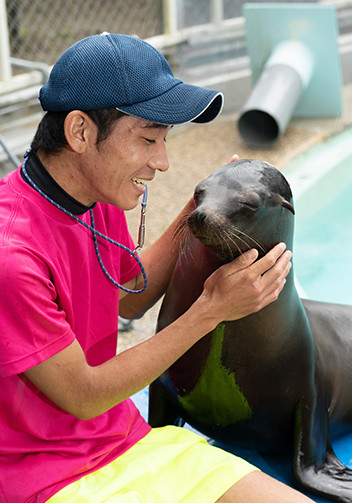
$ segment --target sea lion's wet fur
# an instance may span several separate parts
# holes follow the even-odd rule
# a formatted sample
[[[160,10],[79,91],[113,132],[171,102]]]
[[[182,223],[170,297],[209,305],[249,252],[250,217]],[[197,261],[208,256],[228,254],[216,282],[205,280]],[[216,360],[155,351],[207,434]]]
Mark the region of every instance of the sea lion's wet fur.
[[[331,449],[329,434],[338,434],[352,427],[352,335],[352,307],[327,303],[300,300],[295,288],[292,269],[277,301],[258,312],[235,322],[226,322],[198,342],[150,387],[150,422],[154,427],[174,422],[179,415],[204,433],[219,441],[268,452],[293,448],[293,471],[298,481],[312,491],[338,501],[352,502],[352,472],[341,464]],[[223,167],[198,185],[194,194],[196,209],[189,215],[179,231],[185,235],[185,244],[177,264],[159,315],[158,330],[162,329],[186,311],[202,291],[204,280],[220,265],[252,247],[257,248],[261,256],[281,240],[292,250],[294,214],[291,190],[284,176],[272,166],[256,160],[242,160]]]

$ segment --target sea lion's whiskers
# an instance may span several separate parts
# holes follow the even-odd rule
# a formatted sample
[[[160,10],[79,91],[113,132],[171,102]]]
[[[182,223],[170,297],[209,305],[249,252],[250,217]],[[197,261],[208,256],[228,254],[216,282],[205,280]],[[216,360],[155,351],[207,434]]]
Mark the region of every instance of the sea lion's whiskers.
[[[229,230],[231,230],[236,238],[241,239],[242,242],[248,245],[248,249],[249,248],[253,245],[251,245],[244,240],[240,238],[241,237],[237,234],[241,234],[248,239],[250,243],[252,243],[265,253],[267,253],[266,252],[265,248],[261,245],[261,243],[248,234],[241,230],[235,227]],[[230,232],[228,229],[227,231],[230,236]]]
[[[234,237],[238,238],[237,237],[237,236],[228,233],[227,229],[225,229],[219,224],[217,224],[215,232],[216,232],[216,237],[220,243],[222,248],[223,253],[230,256],[231,259],[233,259],[235,255],[235,253],[233,249],[234,248],[230,246],[230,243],[235,246],[235,247],[240,255],[242,253],[239,246],[235,238]]]
[[[230,243],[235,246],[239,255],[243,253],[237,243],[234,239],[231,238],[225,242],[223,248],[224,254],[225,252],[225,244],[228,251],[229,258],[232,260],[235,258],[236,254],[231,245],[230,246]]]
[[[228,234],[227,239],[224,243],[226,246],[229,251],[229,254],[232,259],[235,257],[235,252],[233,248],[235,247],[239,255],[240,253],[240,256],[243,252],[238,244],[238,236],[229,235]],[[240,240],[240,241],[250,248],[246,242],[241,239]]]
[[[238,243],[242,243],[244,245],[249,249],[251,248],[251,245],[242,237],[238,234],[242,234],[250,240],[251,240],[250,236],[249,236],[242,232],[238,229],[232,226],[230,229],[219,226],[221,233],[220,237],[222,241],[227,244],[228,248],[232,250],[231,251],[233,256],[233,250],[234,249],[230,248],[229,242],[233,244],[237,249],[240,254],[243,253]]]
[[[175,229],[173,234],[173,238],[178,244],[180,252],[180,259],[184,260],[188,263],[192,261],[195,265],[197,263],[194,257],[193,251],[191,245],[193,239],[193,234],[189,226],[189,220],[190,212],[181,217]]]
[[[185,214],[187,215],[182,216],[175,229],[173,235],[173,239],[179,243],[179,246],[180,250],[185,246],[186,246],[191,236],[191,232],[189,228],[188,222],[189,214]]]
[[[242,243],[243,244],[249,249],[250,249],[250,244],[243,238],[245,237],[249,237],[247,236],[242,237],[235,231],[230,232],[227,228],[226,233],[226,237],[229,241],[237,245],[239,252],[240,250],[238,246],[238,242]]]
[[[174,239],[178,238],[180,234],[181,234],[186,230],[188,229],[188,223],[189,214],[186,214],[181,217],[177,224],[173,234]]]

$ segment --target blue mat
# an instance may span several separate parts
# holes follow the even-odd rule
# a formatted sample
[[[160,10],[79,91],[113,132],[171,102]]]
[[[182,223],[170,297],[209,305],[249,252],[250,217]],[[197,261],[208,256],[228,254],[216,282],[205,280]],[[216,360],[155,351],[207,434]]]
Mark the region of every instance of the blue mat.
[[[296,484],[293,478],[291,468],[291,461],[289,456],[272,456],[262,455],[256,451],[237,449],[236,450],[229,448],[225,445],[220,445],[211,440],[210,443],[217,445],[247,460],[255,466],[259,468],[264,472],[294,488],[299,489]],[[352,468],[352,433],[332,443],[336,454],[343,463],[350,468]],[[148,414],[148,389],[145,389],[132,396],[132,399],[140,411],[143,417],[147,420]],[[330,499],[315,497],[308,493],[305,493],[314,501],[318,503],[331,503]],[[185,427],[193,431],[197,431],[190,426],[186,424]]]

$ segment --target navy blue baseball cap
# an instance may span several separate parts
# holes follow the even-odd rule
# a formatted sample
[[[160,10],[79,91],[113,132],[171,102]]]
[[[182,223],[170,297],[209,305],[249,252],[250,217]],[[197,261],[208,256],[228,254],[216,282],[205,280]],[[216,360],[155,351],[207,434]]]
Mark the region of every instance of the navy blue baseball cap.
[[[48,82],[40,89],[39,100],[44,111],[94,110],[109,108],[115,108],[125,113],[153,122],[168,125],[173,125],[191,122],[204,123],[212,120],[220,114],[223,104],[223,96],[221,92],[192,85],[186,84],[181,80],[175,78],[168,63],[159,51],[143,40],[126,35],[102,33],[104,34],[90,36],[74,44],[62,55],[52,69]]]

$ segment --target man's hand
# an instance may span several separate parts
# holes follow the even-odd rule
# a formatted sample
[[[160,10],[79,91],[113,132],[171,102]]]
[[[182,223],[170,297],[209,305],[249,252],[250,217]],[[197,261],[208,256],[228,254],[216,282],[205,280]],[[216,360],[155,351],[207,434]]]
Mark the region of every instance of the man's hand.
[[[227,164],[230,164],[231,163],[239,160],[239,156],[237,154],[233,154]]]
[[[210,317],[214,316],[215,325],[221,321],[235,320],[256,312],[277,299],[285,284],[287,275],[291,267],[292,252],[285,250],[285,243],[280,243],[267,253],[264,257],[257,261],[258,253],[254,248],[245,253],[230,263],[226,264],[218,269],[205,281],[203,293],[198,300],[206,303],[206,311]]]

